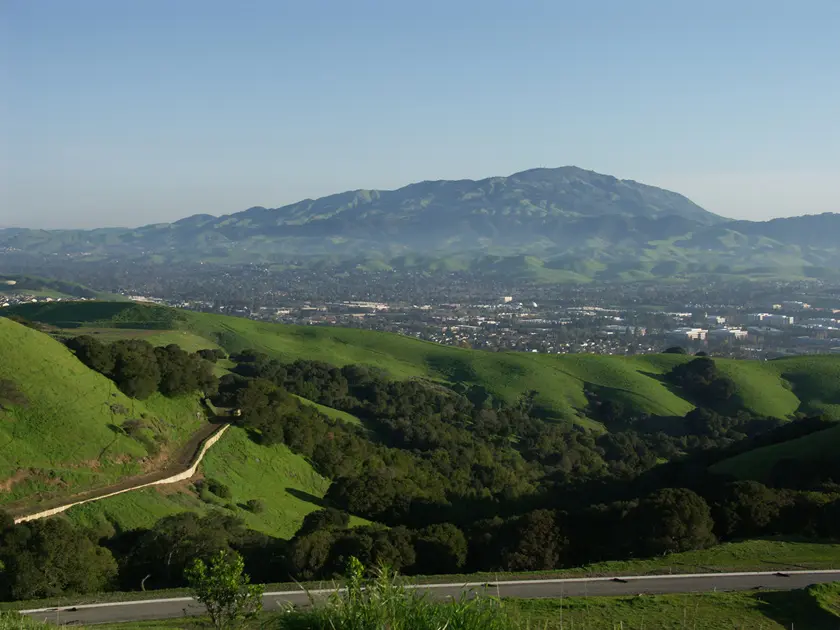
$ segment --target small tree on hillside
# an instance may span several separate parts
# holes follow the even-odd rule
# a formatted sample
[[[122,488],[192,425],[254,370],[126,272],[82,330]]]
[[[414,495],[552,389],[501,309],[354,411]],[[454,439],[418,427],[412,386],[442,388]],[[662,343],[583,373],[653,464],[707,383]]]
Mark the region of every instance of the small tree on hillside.
[[[251,585],[249,575],[243,573],[244,561],[238,553],[228,555],[222,550],[210,560],[209,566],[198,558],[184,573],[195,599],[206,606],[213,627],[219,630],[231,630],[243,627],[247,621],[254,618],[262,610],[262,597],[264,589],[262,585]]]

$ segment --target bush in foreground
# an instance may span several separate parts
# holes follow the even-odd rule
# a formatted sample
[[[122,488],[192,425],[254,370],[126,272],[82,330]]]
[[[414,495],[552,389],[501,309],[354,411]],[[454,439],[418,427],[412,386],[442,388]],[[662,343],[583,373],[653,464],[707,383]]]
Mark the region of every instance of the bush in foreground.
[[[212,627],[218,630],[233,630],[245,627],[247,622],[256,618],[262,608],[263,585],[251,585],[249,576],[243,572],[245,563],[237,552],[229,556],[222,550],[207,563],[197,558],[185,572],[193,597],[206,606]]]
[[[407,587],[397,575],[386,568],[380,568],[372,579],[364,579],[364,566],[352,556],[349,563],[345,590],[332,594],[326,602],[320,601],[311,596],[312,609],[306,612],[292,613],[281,627],[293,630],[381,630],[442,630],[515,630],[520,627],[507,615],[499,599],[479,596],[469,597],[465,595],[455,601],[435,602]]]

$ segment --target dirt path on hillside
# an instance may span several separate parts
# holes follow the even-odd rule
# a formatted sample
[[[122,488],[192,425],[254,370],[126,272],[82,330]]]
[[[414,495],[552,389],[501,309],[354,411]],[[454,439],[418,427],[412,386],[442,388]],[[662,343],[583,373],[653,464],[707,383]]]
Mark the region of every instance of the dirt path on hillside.
[[[202,426],[161,469],[152,472],[127,477],[116,483],[68,496],[39,501],[33,505],[33,498],[19,501],[0,506],[0,510],[4,511],[16,519],[82,502],[89,502],[115,494],[145,487],[185,472],[200,462],[202,449],[206,442],[221,431],[229,424],[227,416],[215,416],[212,421]]]

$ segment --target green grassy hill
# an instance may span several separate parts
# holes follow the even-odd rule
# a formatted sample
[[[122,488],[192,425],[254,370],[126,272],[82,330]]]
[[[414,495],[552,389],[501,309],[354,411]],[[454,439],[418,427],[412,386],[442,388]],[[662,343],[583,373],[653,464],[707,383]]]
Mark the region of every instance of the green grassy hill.
[[[0,389],[0,506],[30,506],[48,498],[61,497],[115,482],[158,466],[166,453],[174,451],[200,427],[203,419],[195,416],[200,407],[197,398],[168,399],[156,393],[145,401],[130,400],[107,378],[87,368],[63,344],[48,335],[0,317],[0,381],[6,385]],[[79,506],[66,513],[73,520],[102,530],[111,527],[123,530],[152,525],[158,518],[186,510],[203,513],[212,508],[231,509],[244,518],[249,527],[276,536],[291,537],[306,514],[316,509],[330,482],[317,474],[305,459],[290,452],[285,446],[262,447],[252,443],[241,429],[232,429],[209,451],[200,469],[202,476],[216,479],[231,488],[232,497],[224,500],[204,492],[200,497],[192,481],[146,489]],[[189,330],[89,327],[72,329],[73,333],[95,334],[105,342],[126,337],[140,337],[158,346],[174,342],[188,350],[219,346]],[[141,418],[150,426],[138,440],[117,429],[129,418]],[[360,421],[352,415],[304,400],[332,418],[355,424]],[[266,509],[257,515],[243,508],[248,499],[262,499]],[[150,445],[161,444],[159,453]]]
[[[450,347],[387,333],[330,327],[303,327],[258,322],[247,319],[127,303],[87,302],[27,305],[11,310],[25,317],[74,331],[97,331],[104,336],[140,335],[166,342],[184,340],[189,349],[202,345],[219,346],[232,353],[251,347],[289,362],[299,358],[320,360],[338,365],[361,363],[385,369],[396,379],[418,377],[485,388],[489,392],[510,402],[535,389],[538,393],[536,404],[546,419],[565,420],[596,426],[587,416],[586,390],[597,390],[599,397],[619,400],[632,412],[663,416],[682,416],[694,406],[662,378],[674,365],[692,358],[678,355],[647,355],[631,357],[484,352]],[[840,420],[840,358],[825,356],[788,358],[769,362],[718,360],[719,368],[735,382],[737,399],[745,409],[760,415],[788,418],[796,412],[825,413]]]
[[[291,452],[285,445],[259,446],[249,439],[244,430],[232,427],[213,448],[209,450],[199,469],[201,477],[215,479],[228,486],[233,494],[229,499],[221,499],[206,492],[199,495],[194,483],[199,477],[183,483],[144,489],[72,508],[65,514],[73,521],[99,529],[109,524],[120,530],[151,526],[160,518],[187,510],[202,513],[214,508],[228,509],[245,520],[248,527],[275,536],[291,538],[307,513],[319,509],[319,502],[329,486],[329,481],[316,473],[304,458]],[[266,510],[256,515],[243,507],[249,499],[261,499]]]
[[[0,506],[22,500],[34,501],[53,496],[62,496],[113,482],[125,476],[143,472],[184,443],[204,421],[196,398],[167,399],[157,394],[142,402],[129,399],[118,390],[110,380],[86,367],[62,344],[49,336],[0,317],[0,377],[5,393],[0,401]],[[118,428],[129,419],[140,419],[146,427],[133,438]]]
[[[739,478],[767,481],[773,468],[780,460],[789,459],[806,463],[836,457],[840,449],[840,423],[837,426],[810,434],[799,438],[749,451],[715,464],[711,469],[713,473],[731,475]]]

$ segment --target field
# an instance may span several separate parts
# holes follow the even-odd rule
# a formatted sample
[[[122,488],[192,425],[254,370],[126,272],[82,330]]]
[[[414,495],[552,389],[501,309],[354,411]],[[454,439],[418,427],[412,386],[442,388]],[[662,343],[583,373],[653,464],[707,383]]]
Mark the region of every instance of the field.
[[[179,447],[203,422],[198,400],[191,397],[168,399],[156,394],[144,401],[134,401],[120,393],[110,380],[86,367],[60,343],[51,337],[0,317],[0,381],[6,383],[6,400],[0,400],[0,505],[64,495],[113,482],[123,477],[141,472]],[[147,427],[134,439],[119,428],[127,419],[140,419]]]
[[[146,335],[157,343],[183,340],[189,349],[217,345],[232,353],[251,347],[287,361],[303,358],[338,364],[362,363],[384,369],[397,379],[417,377],[481,388],[510,402],[535,389],[538,411],[548,420],[564,420],[603,429],[587,415],[586,390],[596,390],[600,398],[620,400],[631,412],[679,418],[694,406],[664,381],[663,376],[674,365],[691,359],[681,355],[649,355],[630,357],[509,353],[494,353],[444,346],[392,334],[330,327],[304,327],[265,323],[239,318],[127,303],[85,302],[16,306],[15,313],[75,332],[94,328],[102,335]],[[737,398],[746,409],[760,415],[788,418],[796,412],[824,412],[840,420],[840,357],[801,357],[768,362],[720,360],[719,367],[737,383]]]

